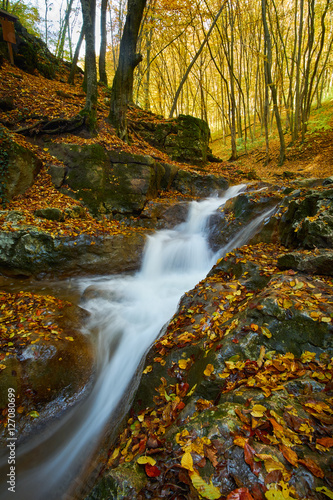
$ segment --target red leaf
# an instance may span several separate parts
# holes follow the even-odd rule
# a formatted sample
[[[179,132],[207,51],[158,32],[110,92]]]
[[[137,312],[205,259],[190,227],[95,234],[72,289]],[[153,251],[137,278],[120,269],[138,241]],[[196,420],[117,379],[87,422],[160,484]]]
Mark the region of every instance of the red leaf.
[[[152,466],[152,465],[148,463],[146,464],[145,465],[145,471],[147,475],[147,476],[152,477],[158,477],[161,473],[161,472],[156,466]]]
[[[248,489],[249,488],[239,488],[228,494],[230,495],[227,496],[227,500],[254,500]]]
[[[246,442],[244,448],[245,462],[249,465],[250,465],[251,470],[254,474],[258,476],[261,469],[261,466],[259,462],[255,462],[253,456],[254,458],[255,453],[256,453],[254,449]]]

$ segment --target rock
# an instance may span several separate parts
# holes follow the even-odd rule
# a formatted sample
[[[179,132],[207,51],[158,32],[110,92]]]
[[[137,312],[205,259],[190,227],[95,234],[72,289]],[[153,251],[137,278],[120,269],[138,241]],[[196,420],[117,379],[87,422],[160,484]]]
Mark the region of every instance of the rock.
[[[265,241],[266,224],[278,203],[281,202],[281,196],[277,193],[271,195],[268,190],[258,191],[251,191],[243,193],[231,199],[212,216],[209,222],[209,226],[210,232],[209,241],[214,251],[220,250],[227,251],[238,246],[241,241],[244,245],[245,238],[249,241],[258,233],[258,241]],[[271,241],[271,230],[266,240]]]
[[[226,190],[229,183],[223,178],[212,175],[203,175],[182,170],[175,166],[164,163],[158,163],[151,156],[132,154],[125,152],[107,151],[101,146],[96,144],[82,146],[62,143],[58,144],[49,144],[49,152],[65,163],[67,171],[64,180],[62,180],[62,172],[53,169],[54,183],[61,186],[60,190],[69,196],[81,200],[94,216],[109,214],[113,216],[139,216],[142,212],[148,201],[156,197],[161,190],[175,190],[194,197],[204,197]]]
[[[2,156],[3,156],[0,173],[0,197],[8,202],[15,196],[22,194],[34,183],[35,178],[41,169],[42,163],[30,150],[12,141],[3,128],[0,127],[0,138],[2,138]]]
[[[14,109],[15,109],[14,100],[12,96],[7,96],[0,99],[0,110],[3,111],[10,111]]]
[[[317,190],[315,189],[309,190],[301,197],[298,196],[296,191],[294,199],[289,202],[286,210],[283,214],[279,223],[278,231],[280,240],[283,245],[294,248],[300,247],[305,248],[328,248],[333,246],[333,208],[332,204],[333,194],[333,189],[328,185],[327,189]]]
[[[316,253],[292,252],[282,255],[278,260],[278,267],[283,270],[286,269],[291,269],[312,274],[329,275],[333,275],[333,250],[317,250]]]
[[[173,160],[197,164],[201,164],[207,162],[208,145],[210,137],[210,131],[207,123],[203,120],[187,115],[179,115],[175,121],[177,132],[176,134],[172,133],[167,135],[165,139],[164,146],[167,153]]]
[[[156,229],[170,229],[183,222],[186,220],[189,208],[189,202],[169,200],[164,201],[163,200],[149,201],[146,205],[139,218],[137,221],[138,225],[146,227],[150,227]]]
[[[0,397],[0,409],[6,408],[8,403],[8,388],[14,389],[17,408],[15,419],[16,431],[19,443],[33,433],[39,432],[62,414],[81,401],[89,394],[94,378],[94,359],[92,346],[88,338],[80,332],[83,324],[87,321],[88,313],[76,306],[67,303],[59,309],[55,306],[47,311],[51,324],[60,334],[54,334],[50,331],[45,337],[41,337],[37,327],[29,333],[30,342],[26,344],[15,337],[17,346],[14,351],[9,349],[9,355],[3,357],[1,362],[0,381],[2,389]],[[3,445],[8,438],[7,432],[1,431],[0,439]],[[33,310],[31,314],[37,313]]]
[[[316,488],[331,487],[331,453],[316,446],[323,437],[330,439],[332,420],[330,413],[330,400],[332,392],[330,359],[333,353],[331,338],[333,310],[332,289],[329,282],[320,278],[282,273],[276,266],[276,248],[262,243],[252,247],[245,246],[228,255],[217,264],[208,276],[182,298],[177,312],[147,355],[144,373],[130,411],[124,419],[125,429],[109,453],[109,466],[103,478],[98,481],[87,499],[108,498],[161,498],[181,488],[183,499],[200,499],[199,486],[188,471],[185,454],[189,453],[200,484],[212,485],[225,497],[240,488],[250,492],[253,498],[264,498],[269,486],[279,492],[281,481],[293,492],[293,497],[321,499]],[[153,457],[156,461],[153,479],[147,474],[143,488],[139,480],[140,469],[136,461],[140,455]],[[320,303],[313,299],[314,295],[326,298]],[[308,435],[301,430],[310,425]]]
[[[49,151],[67,165],[67,171],[66,176],[61,188],[62,192],[76,199],[80,199],[88,208],[94,216],[102,214],[139,214],[142,210],[147,199],[154,197],[157,193],[157,178],[161,168],[150,156],[133,155],[123,152],[118,153],[114,151],[109,153],[101,146],[96,144],[83,146],[61,143],[63,144],[50,144]]]
[[[211,154],[209,147],[210,131],[208,125],[204,120],[188,115],[180,115],[176,118],[165,120],[155,116],[153,120],[151,115],[142,113],[144,117],[131,122],[134,129],[148,142],[155,147],[167,153],[173,160],[197,165],[201,165],[207,163],[207,155]]]
[[[216,194],[220,194],[229,187],[227,180],[221,177],[210,174],[208,175],[201,175],[194,172],[185,171],[180,169],[171,185],[172,189],[179,191],[180,193],[196,197],[207,197]]]
[[[57,208],[47,207],[49,208],[39,209],[35,210],[34,215],[34,216],[43,218],[54,221],[63,221],[65,220],[63,212],[59,209]]]
[[[77,237],[70,237],[52,236],[48,233],[32,228],[28,228],[8,232],[4,231],[0,232],[0,269],[3,274],[28,276],[81,275],[104,274],[131,271],[138,268],[145,243],[145,236],[138,232],[125,234],[105,235],[100,239],[89,235],[81,234]]]
[[[64,181],[66,173],[66,171],[65,167],[60,166],[56,165],[48,165],[48,173],[50,174],[52,181],[53,185],[57,188],[61,187]]]

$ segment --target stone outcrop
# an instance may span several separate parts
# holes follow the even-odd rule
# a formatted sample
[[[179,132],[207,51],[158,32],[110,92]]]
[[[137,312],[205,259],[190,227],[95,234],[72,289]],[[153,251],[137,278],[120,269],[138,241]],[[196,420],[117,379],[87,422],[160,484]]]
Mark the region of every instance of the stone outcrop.
[[[0,269],[4,274],[18,276],[49,276],[76,275],[108,274],[135,270],[139,267],[142,253],[145,242],[145,237],[141,232],[125,233],[110,235],[104,234],[96,237],[86,234],[82,234],[75,236],[54,236],[35,227],[27,226],[23,228],[13,223],[10,231],[0,231]],[[13,221],[13,213],[9,212],[7,219]],[[16,217],[23,218],[22,214],[16,212]]]
[[[228,255],[215,266],[208,277],[182,298],[178,311],[147,356],[145,371],[129,415],[131,420],[115,446],[118,451],[109,462],[109,468],[86,499],[93,500],[104,498],[163,498],[166,482],[170,491],[178,484],[185,499],[201,499],[193,481],[190,466],[200,478],[201,486],[212,484],[223,497],[241,487],[255,498],[264,499],[269,488],[279,493],[283,481],[293,494],[293,498],[320,498],[320,488],[330,488],[331,475],[329,449],[318,448],[321,439],[330,437],[329,400],[331,396],[330,359],[333,353],[331,339],[332,291],[329,284],[317,277],[300,276],[296,279],[287,272],[281,273],[276,266],[276,253],[266,244],[259,244],[250,249],[245,247]],[[156,461],[151,478],[148,470],[136,462],[142,453]],[[328,298],[317,306],[312,300],[312,293]],[[189,466],[184,458],[187,449],[193,462]],[[310,426],[308,435],[301,430],[305,424]],[[274,469],[280,473],[269,474]]]
[[[133,128],[148,142],[155,147],[167,153],[173,160],[192,164],[201,165],[207,163],[207,158],[211,152],[209,148],[210,131],[208,125],[204,120],[188,115],[180,115],[176,118],[166,120],[142,111],[142,118],[140,118],[140,112],[138,112],[138,116],[135,121],[131,122]]]
[[[194,197],[203,197],[224,191],[228,186],[228,182],[219,176],[200,174],[183,170],[174,165],[155,161],[151,156],[131,154],[125,152],[107,151],[101,145],[76,145],[63,143],[49,145],[49,152],[67,165],[64,173],[61,167],[49,168],[54,184],[64,193],[76,199],[80,199],[95,217],[105,214],[128,216],[140,216],[147,202],[155,197],[162,191],[173,190]]]

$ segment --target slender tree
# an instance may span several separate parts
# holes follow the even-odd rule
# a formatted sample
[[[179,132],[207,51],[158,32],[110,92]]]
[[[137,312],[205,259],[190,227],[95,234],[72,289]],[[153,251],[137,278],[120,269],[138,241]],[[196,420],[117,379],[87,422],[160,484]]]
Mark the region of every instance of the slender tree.
[[[74,85],[74,79],[78,61],[80,50],[83,42],[84,36],[84,27],[82,26],[78,42],[77,43],[74,55],[72,62],[70,73],[68,79],[68,83]]]
[[[127,7],[127,14],[123,34],[121,39],[118,65],[113,82],[111,92],[111,98],[109,118],[110,123],[115,127],[118,136],[123,140],[128,142],[127,122],[127,108],[133,97],[133,77],[136,66],[141,62],[142,58],[141,54],[136,53],[136,48],[140,26],[147,0],[128,0]]]
[[[96,0],[81,0],[83,23],[86,44],[85,63],[86,91],[86,99],[85,106],[81,113],[86,116],[86,122],[90,130],[93,130],[96,125],[97,91],[97,75],[96,64],[95,41],[95,20]]]
[[[101,18],[100,22],[101,36],[100,48],[99,59],[99,81],[107,86],[106,60],[107,37],[106,24],[107,10],[108,0],[102,0],[101,7]]]
[[[275,117],[279,135],[280,144],[280,148],[279,165],[282,165],[285,159],[285,144],[280,115],[278,107],[277,92],[276,85],[273,83],[271,73],[272,59],[271,36],[268,27],[267,19],[266,14],[267,0],[262,0],[262,17],[264,29],[265,47],[265,61],[264,59],[266,84],[271,90],[271,92],[274,110]]]

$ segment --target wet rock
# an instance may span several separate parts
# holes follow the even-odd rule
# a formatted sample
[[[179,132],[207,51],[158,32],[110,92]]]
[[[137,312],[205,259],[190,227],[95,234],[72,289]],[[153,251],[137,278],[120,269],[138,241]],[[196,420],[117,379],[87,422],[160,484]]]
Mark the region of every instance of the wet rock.
[[[331,453],[315,446],[316,440],[331,436],[330,398],[333,390],[330,377],[332,349],[333,315],[332,287],[329,281],[316,276],[298,275],[281,272],[276,266],[277,250],[264,243],[251,247],[242,247],[220,260],[207,277],[181,299],[178,310],[148,353],[142,378],[130,412],[124,420],[126,429],[117,442],[119,457],[111,461],[106,478],[97,483],[89,500],[103,498],[106,490],[112,496],[116,492],[128,499],[133,493],[139,498],[163,498],[166,483],[180,487],[184,499],[199,499],[200,495],[194,488],[186,467],[181,462],[186,450],[190,450],[195,471],[206,484],[212,483],[224,497],[238,488],[247,489],[254,498],[265,498],[268,487],[280,491],[283,480],[295,497],[321,499],[318,488],[332,488]],[[147,476],[146,483],[139,492],[127,487],[138,475],[136,443],[142,443],[145,435],[149,438],[144,453],[155,458],[159,475],[151,479]],[[151,446],[153,437],[160,448],[152,454]],[[305,425],[309,425],[309,434],[304,433]],[[314,297],[326,298],[318,302]],[[124,467],[127,475],[121,475]]]
[[[185,221],[187,217],[189,206],[189,201],[182,201],[178,202],[173,200],[167,201],[154,200],[147,203],[137,222],[145,227],[150,227],[156,229],[170,229]]]
[[[274,209],[281,200],[280,194],[271,195],[268,190],[261,191],[253,191],[242,193],[231,199],[212,216],[209,223],[210,234],[209,241],[214,251],[222,249],[225,251],[238,246],[239,242],[244,242],[244,237],[249,240],[253,238],[256,232],[260,234],[259,241],[271,240],[271,231],[269,231],[269,237],[265,236],[266,224],[269,221]]]
[[[16,430],[19,441],[23,441],[33,433],[39,432],[62,414],[81,401],[89,394],[94,378],[94,355],[92,346],[89,339],[80,332],[88,317],[88,313],[79,307],[68,304],[62,309],[54,309],[50,315],[50,323],[56,331],[61,332],[55,335],[50,331],[49,338],[39,337],[38,331],[32,331],[30,339],[35,343],[21,344],[18,348],[2,359],[2,369],[0,373],[1,392],[0,399],[0,409],[6,408],[8,403],[8,388],[14,389],[16,405]],[[2,443],[7,439],[6,429],[2,429],[0,438]]]
[[[333,251],[329,250],[317,250],[314,254],[301,252],[292,252],[282,255],[278,260],[278,267],[281,269],[292,269],[298,271],[314,274],[327,275],[333,275]]]
[[[91,491],[89,495],[89,500],[126,500],[132,498],[136,498],[141,489],[145,486],[146,480],[145,474],[140,470],[138,466],[134,468],[130,465],[124,464],[116,470],[113,470],[106,474],[96,488]]]
[[[179,170],[174,180],[171,187],[183,194],[184,194],[196,197],[207,197],[216,194],[220,194],[228,188],[228,181],[221,177],[210,174],[211,175],[201,175],[196,173],[183,170]]]
[[[8,275],[39,276],[91,274],[104,274],[130,271],[138,268],[145,243],[145,236],[140,233],[134,233],[110,235],[98,238],[88,235],[82,234],[77,237],[70,237],[52,236],[48,233],[31,228],[18,230],[13,232],[4,231],[0,232],[0,268],[3,273]]]

